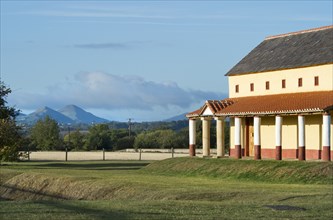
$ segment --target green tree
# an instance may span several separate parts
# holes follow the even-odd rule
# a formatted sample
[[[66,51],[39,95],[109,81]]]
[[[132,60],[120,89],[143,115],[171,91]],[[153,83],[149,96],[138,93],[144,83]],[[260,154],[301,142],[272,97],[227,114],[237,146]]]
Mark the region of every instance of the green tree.
[[[82,150],[84,149],[85,141],[85,135],[82,133],[77,129],[77,130],[68,134],[64,136],[64,141],[66,146],[69,146],[70,149],[77,150]]]
[[[119,150],[133,148],[134,144],[135,138],[134,136],[126,136],[118,139],[114,148],[114,150]]]
[[[12,107],[8,107],[6,99],[9,93],[11,93],[11,89],[6,87],[2,81],[0,81],[0,161],[13,161],[18,160],[20,155],[19,152],[19,148],[21,140],[21,136],[19,132],[20,128],[16,125],[15,121],[15,117],[18,111]]]
[[[147,131],[139,134],[136,138],[134,144],[134,148],[138,149],[139,148],[160,148],[164,149],[174,147],[178,146],[177,145],[177,133],[172,130],[169,129],[165,130],[161,130]]]
[[[188,148],[189,142],[189,136],[188,138],[189,132],[188,127],[186,128],[184,128],[179,131],[175,134],[174,142],[174,146],[172,147],[177,148]]]
[[[152,132],[145,131],[141,133],[135,138],[134,147],[135,149],[144,148],[157,148],[158,146],[157,140],[152,134]]]
[[[130,148],[133,148],[135,137],[135,132],[131,132],[131,137],[129,137],[129,133],[128,129],[124,129],[112,129],[110,132],[111,136],[111,140],[113,148],[113,150],[118,150]]]
[[[31,135],[32,145],[33,145],[39,150],[58,150],[62,148],[62,142],[60,136],[60,130],[58,125],[56,121],[52,119],[48,116],[44,117],[46,118],[40,120],[32,127],[31,131]]]
[[[19,159],[19,158],[22,154],[19,153],[19,149],[21,141],[21,137],[19,133],[19,129],[16,125],[14,120],[8,119],[0,119],[0,162],[5,161],[15,161]]]
[[[0,119],[15,119],[15,115],[16,116],[18,111],[15,110],[15,108],[7,106],[7,102],[6,100],[7,96],[11,93],[11,89],[6,87],[2,81],[0,81]]]
[[[85,148],[87,150],[102,150],[103,148],[107,150],[112,150],[111,134],[110,130],[107,124],[98,124],[89,128],[89,132],[87,136],[86,135]]]

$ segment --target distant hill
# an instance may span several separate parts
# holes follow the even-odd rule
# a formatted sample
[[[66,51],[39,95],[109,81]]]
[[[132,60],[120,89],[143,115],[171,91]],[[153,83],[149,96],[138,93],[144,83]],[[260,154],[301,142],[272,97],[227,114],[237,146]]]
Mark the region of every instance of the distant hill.
[[[48,107],[44,107],[40,109],[39,109],[32,113],[24,117],[21,118],[25,118],[21,122],[28,124],[33,124],[37,122],[38,120],[43,119],[47,116],[48,116],[53,119],[59,123],[66,124],[75,122],[73,120],[66,116]]]
[[[48,107],[44,107],[39,109],[32,113],[27,115],[20,114],[16,119],[17,122],[23,124],[31,125],[35,124],[38,120],[44,119],[47,115],[48,116],[56,121],[60,124],[84,124],[101,123],[108,122],[108,120],[96,116],[91,113],[87,112],[81,108],[77,106],[73,105],[69,105],[62,108],[58,111],[55,110]]]
[[[18,113],[15,119],[16,119],[17,123],[18,122],[25,120],[26,114],[20,113]]]
[[[186,113],[185,113],[175,116],[172,117],[164,120],[163,121],[167,122],[176,121],[183,120],[187,120],[186,115],[185,117]]]
[[[68,105],[57,111],[74,121],[74,123],[81,123],[85,124],[98,123],[103,123],[108,122],[108,120],[98,117],[89,112],[86,111],[79,107],[75,105]]]

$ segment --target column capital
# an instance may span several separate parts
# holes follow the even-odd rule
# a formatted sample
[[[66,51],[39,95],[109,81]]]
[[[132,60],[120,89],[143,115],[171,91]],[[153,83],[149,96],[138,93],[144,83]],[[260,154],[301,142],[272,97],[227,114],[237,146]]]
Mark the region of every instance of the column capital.
[[[212,117],[201,117],[201,119],[202,121],[207,120],[208,121],[212,120]]]
[[[224,120],[226,118],[222,116],[217,116],[213,118],[216,120]]]

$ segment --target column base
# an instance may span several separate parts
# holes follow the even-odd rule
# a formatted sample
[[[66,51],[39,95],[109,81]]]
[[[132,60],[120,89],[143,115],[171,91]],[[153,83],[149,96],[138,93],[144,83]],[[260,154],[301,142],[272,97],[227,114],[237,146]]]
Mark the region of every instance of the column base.
[[[225,152],[224,148],[222,151],[220,150],[221,151],[217,150],[217,158],[219,158],[224,157],[225,153]]]
[[[235,158],[237,159],[241,159],[242,155],[242,152],[241,145],[235,145]]]
[[[302,161],[306,160],[305,150],[305,146],[299,146],[298,151],[298,158],[301,162]]]
[[[195,150],[196,148],[195,144],[190,144],[189,147],[189,154],[191,157],[196,156],[196,151]]]
[[[275,153],[275,159],[278,160],[282,160],[282,146],[276,146]]]
[[[261,145],[254,145],[254,149],[255,153],[254,158],[256,160],[260,160],[261,158]]]
[[[330,152],[331,154],[330,150],[330,146],[323,146],[322,151],[322,160],[325,161],[331,161],[331,157]]]

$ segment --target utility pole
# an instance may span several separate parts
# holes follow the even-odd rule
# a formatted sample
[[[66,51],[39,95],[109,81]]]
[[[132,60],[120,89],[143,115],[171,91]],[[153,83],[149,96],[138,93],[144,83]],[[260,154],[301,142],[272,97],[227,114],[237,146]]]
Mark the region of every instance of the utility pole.
[[[70,128],[71,124],[69,122],[68,124],[68,146],[70,149]]]
[[[134,119],[130,118],[128,120],[128,127],[129,133],[129,137],[131,137],[131,128],[132,122],[130,122]]]

